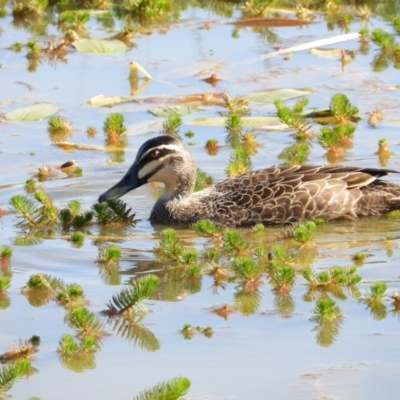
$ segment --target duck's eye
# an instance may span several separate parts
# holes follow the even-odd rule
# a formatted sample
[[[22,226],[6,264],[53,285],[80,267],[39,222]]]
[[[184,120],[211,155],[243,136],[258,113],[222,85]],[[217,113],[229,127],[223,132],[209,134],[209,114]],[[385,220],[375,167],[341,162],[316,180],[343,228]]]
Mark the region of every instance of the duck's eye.
[[[154,159],[159,157],[160,153],[160,152],[159,150],[155,150],[151,152],[150,155],[153,159],[154,157]]]

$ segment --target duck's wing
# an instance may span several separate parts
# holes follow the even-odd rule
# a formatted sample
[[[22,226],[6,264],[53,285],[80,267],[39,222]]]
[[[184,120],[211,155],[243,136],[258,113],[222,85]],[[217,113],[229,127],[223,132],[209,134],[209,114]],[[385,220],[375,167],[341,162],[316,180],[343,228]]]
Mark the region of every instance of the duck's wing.
[[[229,191],[234,188],[239,190],[242,186],[250,186],[260,182],[267,182],[271,181],[275,178],[294,175],[302,175],[303,179],[310,179],[311,176],[320,176],[324,175],[324,179],[343,179],[348,183],[349,187],[365,186],[374,180],[392,173],[398,173],[398,171],[389,169],[366,168],[343,166],[275,166],[273,167],[251,171],[233,178],[229,178],[219,182],[215,185],[217,189],[222,192]]]
[[[271,169],[265,170],[258,174],[246,175],[222,182],[216,186],[221,195],[212,202],[215,214],[220,216],[221,223],[236,225],[252,224],[260,222],[267,223],[284,223],[321,217],[327,220],[356,214],[358,201],[363,194],[359,189],[370,184],[379,177],[395,171],[354,168],[320,167],[314,167],[313,172],[301,173],[297,172],[289,174],[282,173],[272,178]]]

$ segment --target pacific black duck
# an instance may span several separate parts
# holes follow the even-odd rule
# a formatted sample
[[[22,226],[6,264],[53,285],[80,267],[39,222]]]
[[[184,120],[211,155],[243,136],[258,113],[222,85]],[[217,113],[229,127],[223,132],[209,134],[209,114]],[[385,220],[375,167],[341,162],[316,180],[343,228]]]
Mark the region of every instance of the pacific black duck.
[[[196,169],[193,158],[181,141],[171,136],[163,135],[146,141],[140,148],[133,164],[123,178],[114,186],[100,196],[99,201],[115,200],[129,191],[149,182],[162,182],[165,186],[164,191],[153,207],[150,217],[151,222],[188,225],[202,219],[209,219],[220,224],[236,226],[253,225],[257,223],[272,224],[280,224],[313,219],[318,217],[329,220],[347,217],[354,218],[358,216],[378,215],[394,209],[400,209],[400,186],[380,179],[384,176],[398,171],[386,169],[364,168],[341,166],[278,166],[254,171],[219,182],[213,186],[198,192],[193,192],[196,176]]]

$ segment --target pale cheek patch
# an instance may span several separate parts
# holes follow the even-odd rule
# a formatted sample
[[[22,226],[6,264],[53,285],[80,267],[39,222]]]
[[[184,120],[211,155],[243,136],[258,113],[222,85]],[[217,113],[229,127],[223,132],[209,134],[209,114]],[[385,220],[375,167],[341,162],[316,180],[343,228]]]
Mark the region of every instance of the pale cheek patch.
[[[138,178],[141,179],[144,177],[149,175],[150,174],[159,167],[161,163],[160,162],[159,160],[155,160],[153,161],[152,161],[143,166],[138,172]]]
[[[176,175],[174,171],[172,169],[168,168],[163,168],[155,173],[155,174],[148,179],[149,182],[159,182],[164,183],[166,187],[174,187],[177,183]]]

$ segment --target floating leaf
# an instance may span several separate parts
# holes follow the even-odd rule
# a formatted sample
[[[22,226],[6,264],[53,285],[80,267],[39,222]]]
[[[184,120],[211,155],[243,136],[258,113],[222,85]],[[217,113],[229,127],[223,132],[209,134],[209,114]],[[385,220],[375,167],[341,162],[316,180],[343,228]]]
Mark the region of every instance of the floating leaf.
[[[157,117],[162,117],[167,118],[170,114],[174,113],[180,116],[184,116],[195,112],[205,111],[204,110],[198,107],[194,106],[160,106],[158,107],[152,108],[148,110],[150,113]]]
[[[312,92],[307,91],[299,90],[288,88],[282,89],[261,92],[251,93],[245,96],[249,101],[257,102],[262,103],[273,103],[278,100],[285,100],[302,96],[308,95]]]
[[[6,120],[11,121],[38,121],[48,117],[52,115],[57,112],[59,108],[56,104],[48,103],[38,103],[33,105],[20,108],[14,110],[9,112],[5,116]]]
[[[278,117],[242,117],[241,119],[243,127],[251,127],[260,129],[265,130],[283,130],[288,129],[287,125],[282,123]],[[186,122],[189,124],[204,126],[225,126],[226,121],[226,117],[203,117],[201,118],[197,118],[191,121]]]
[[[110,96],[105,96],[101,94],[96,96],[95,96],[88,100],[87,102],[83,104],[84,106],[97,107],[109,106],[125,102],[133,101],[135,99],[132,97]]]
[[[92,39],[80,39],[72,43],[78,52],[85,53],[104,54],[124,52],[127,50],[127,46],[122,42],[118,40],[93,39]]]

